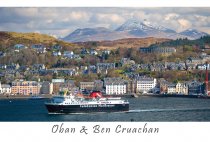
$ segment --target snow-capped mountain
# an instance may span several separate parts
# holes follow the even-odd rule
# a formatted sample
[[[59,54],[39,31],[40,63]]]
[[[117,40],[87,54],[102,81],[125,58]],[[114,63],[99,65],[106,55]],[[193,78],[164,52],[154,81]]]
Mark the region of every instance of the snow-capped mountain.
[[[160,25],[154,24],[146,20],[142,21],[139,21],[134,19],[130,19],[120,26],[114,30],[113,31],[106,28],[101,27],[95,28],[90,28],[78,29],[73,32],[64,38],[62,39],[64,40],[72,42],[94,41],[107,40],[114,40],[126,38],[139,38],[152,37],[163,38],[174,39],[181,38],[196,39],[208,34],[191,29],[178,33],[175,31],[171,29],[164,27]]]
[[[151,31],[156,32],[161,32],[176,33],[176,32],[170,29],[166,28],[165,27],[154,24],[151,24],[149,21],[145,20],[143,22],[135,20],[136,19],[132,20],[134,19],[126,21],[123,25],[116,29],[115,31],[138,31],[136,30],[143,32],[147,33],[147,32]]]
[[[132,20],[128,20],[121,26],[114,31],[123,32],[127,32],[132,35],[134,36],[141,37],[167,37],[171,35],[169,34],[173,34],[176,33],[176,32],[170,29],[166,28],[165,27],[150,23],[149,21],[145,20],[142,22],[143,21]]]
[[[181,35],[188,37],[190,39],[196,39],[201,37],[204,36],[209,35],[207,33],[201,32],[195,29],[188,29],[184,31],[179,33]]]

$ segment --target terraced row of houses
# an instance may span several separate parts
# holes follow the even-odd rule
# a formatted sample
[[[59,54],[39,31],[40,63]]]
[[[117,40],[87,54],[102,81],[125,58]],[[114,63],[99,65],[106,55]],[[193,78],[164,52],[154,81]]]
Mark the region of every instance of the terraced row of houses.
[[[73,93],[77,93],[80,91],[86,91],[90,92],[94,90],[102,91],[106,94],[113,95],[118,95],[135,93],[138,94],[146,94],[150,93],[155,94],[176,94],[189,95],[187,94],[194,95],[203,94],[205,87],[203,83],[198,81],[194,81],[182,82],[172,83],[167,81],[163,79],[159,79],[143,76],[138,76],[131,80],[126,80],[122,78],[105,78],[102,80],[96,80],[92,82],[80,82],[79,86],[76,86],[73,80],[57,79],[53,79],[51,82],[47,81],[41,82],[33,81],[17,80],[13,81],[10,85],[8,84],[0,84],[0,94],[28,95],[43,94],[58,94],[62,90],[67,90]]]

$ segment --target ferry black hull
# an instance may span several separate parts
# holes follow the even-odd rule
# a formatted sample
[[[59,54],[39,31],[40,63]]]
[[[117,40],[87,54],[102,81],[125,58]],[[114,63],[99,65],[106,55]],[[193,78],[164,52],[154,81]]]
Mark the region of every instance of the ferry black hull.
[[[86,107],[79,105],[61,105],[49,104],[45,104],[47,109],[50,114],[63,113],[63,114],[74,113],[87,113],[104,112],[118,112],[129,111],[129,104],[115,104],[111,107],[102,107],[99,105],[97,105],[93,107],[89,106],[90,107]]]

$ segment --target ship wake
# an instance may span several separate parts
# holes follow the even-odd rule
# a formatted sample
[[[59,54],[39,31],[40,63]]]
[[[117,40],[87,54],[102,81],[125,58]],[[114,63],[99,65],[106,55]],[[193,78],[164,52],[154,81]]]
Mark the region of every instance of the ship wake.
[[[178,108],[174,109],[173,108],[169,109],[138,109],[130,110],[126,113],[132,113],[147,112],[158,112],[173,111],[202,111],[209,110],[210,112],[210,108]]]

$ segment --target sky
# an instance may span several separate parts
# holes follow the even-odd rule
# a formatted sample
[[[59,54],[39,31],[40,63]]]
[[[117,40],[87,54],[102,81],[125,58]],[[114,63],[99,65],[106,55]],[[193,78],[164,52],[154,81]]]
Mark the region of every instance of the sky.
[[[1,6],[0,11],[0,31],[28,32],[35,32],[48,34],[55,35],[59,37],[63,37],[69,34],[75,30],[79,28],[84,28],[105,27],[114,30],[125,22],[130,19],[134,19],[142,21],[146,19],[148,21],[152,23],[166,27],[174,30],[178,32],[191,28],[199,30],[210,34],[210,8],[203,8],[205,7],[197,8],[179,8],[175,7],[171,8],[134,8],[114,8],[88,7],[78,8],[74,7],[63,8],[65,7],[55,8],[32,8],[34,7],[26,8],[16,8],[8,7],[2,8]]]

